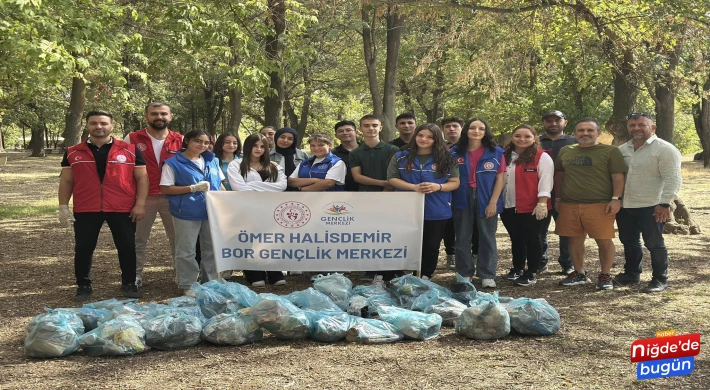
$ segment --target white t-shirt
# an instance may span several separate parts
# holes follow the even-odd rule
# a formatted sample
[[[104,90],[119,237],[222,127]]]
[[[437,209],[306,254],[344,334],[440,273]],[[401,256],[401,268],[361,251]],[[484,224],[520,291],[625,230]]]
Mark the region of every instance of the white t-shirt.
[[[175,175],[173,169],[168,164],[164,164],[162,169],[161,180],[159,185],[164,186],[175,186]],[[196,160],[190,160],[193,162],[204,172],[205,168],[205,159],[201,156]],[[221,169],[218,169],[218,172],[220,180],[221,181],[225,180],[225,177]]]
[[[150,137],[152,146],[154,153],[156,162],[160,163],[160,158],[162,149],[165,142],[165,140],[160,140],[153,138],[146,130],[146,134]],[[131,143],[130,140],[130,133],[124,138],[124,142]]]
[[[325,179],[330,179],[335,180],[338,185],[344,185],[347,169],[345,163],[341,159],[329,169],[326,173]],[[298,174],[302,163],[299,163],[296,168],[289,177],[292,178],[299,178]],[[321,162],[326,158],[316,158],[313,163],[313,165]]]

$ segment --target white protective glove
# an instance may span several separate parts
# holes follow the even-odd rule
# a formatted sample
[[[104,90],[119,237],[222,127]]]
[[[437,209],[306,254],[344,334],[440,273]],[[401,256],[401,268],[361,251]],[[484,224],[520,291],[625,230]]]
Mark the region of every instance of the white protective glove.
[[[547,203],[538,203],[535,208],[532,214],[535,215],[535,216],[537,220],[541,220],[547,217],[548,214]]]
[[[197,192],[206,192],[210,190],[210,183],[206,181],[201,181],[198,183],[190,186],[190,189],[192,193]]]
[[[72,228],[72,224],[75,220],[75,219],[68,205],[60,205],[59,208],[59,220],[62,225],[68,228]]]

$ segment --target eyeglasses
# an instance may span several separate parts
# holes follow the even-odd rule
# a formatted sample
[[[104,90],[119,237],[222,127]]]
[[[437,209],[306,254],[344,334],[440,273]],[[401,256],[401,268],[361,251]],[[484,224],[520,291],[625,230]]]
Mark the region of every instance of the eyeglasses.
[[[632,113],[628,115],[627,115],[626,119],[628,120],[633,119],[637,119],[641,117],[649,118],[649,119],[653,120],[653,117],[650,115],[652,114],[644,113]]]
[[[197,139],[193,139],[192,142],[202,145],[208,146],[212,143],[209,141],[204,141]]]

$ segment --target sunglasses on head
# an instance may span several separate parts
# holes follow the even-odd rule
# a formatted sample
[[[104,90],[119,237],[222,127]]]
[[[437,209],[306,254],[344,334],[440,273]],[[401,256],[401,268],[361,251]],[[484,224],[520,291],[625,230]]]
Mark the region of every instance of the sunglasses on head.
[[[644,113],[632,113],[628,115],[627,115],[626,119],[628,120],[633,119],[637,119],[641,117],[649,118],[649,119],[653,120],[653,117],[650,115],[652,114]]]

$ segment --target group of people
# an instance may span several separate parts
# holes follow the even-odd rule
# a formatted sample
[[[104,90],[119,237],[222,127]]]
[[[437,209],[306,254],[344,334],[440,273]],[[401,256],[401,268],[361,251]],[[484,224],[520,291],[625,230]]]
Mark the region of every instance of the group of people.
[[[265,127],[242,142],[237,134],[226,132],[214,140],[206,131],[192,130],[183,136],[168,129],[172,116],[169,106],[156,102],[146,105],[145,116],[149,127],[129,133],[122,141],[110,136],[113,126],[111,113],[91,110],[86,116],[89,139],[66,150],[59,190],[60,221],[75,228],[76,301],[88,300],[93,292],[90,276],[92,256],[104,220],[112,231],[122,273],[122,292],[129,297],[140,297],[145,280],[146,247],[156,216],[160,214],[172,250],[177,286],[189,295],[191,284],[231,276],[231,271],[217,273],[204,193],[211,191],[415,191],[425,195],[420,277],[430,280],[436,269],[441,241],[445,243],[448,266],[468,280],[477,275],[483,288],[495,288],[498,259],[496,236],[499,214],[511,240],[512,268],[502,278],[522,286],[534,285],[538,274],[548,271],[547,229],[553,217],[560,240],[559,262],[565,287],[590,283],[584,268],[585,236],[596,239],[601,265],[596,288],[613,289],[612,269],[616,220],[626,260],[623,272],[614,278],[621,284],[639,283],[641,271],[641,236],[650,251],[653,277],[645,292],[663,291],[667,285],[668,257],[662,235],[672,202],[681,187],[679,150],[654,135],[655,126],[650,114],[629,114],[627,126],[631,140],[618,147],[598,143],[601,127],[594,118],[583,118],[575,123],[572,136],[563,133],[568,120],[561,111],[551,111],[542,116],[545,133],[540,136],[532,125],[514,127],[511,140],[505,148],[498,146],[488,122],[478,117],[467,121],[456,117],[442,118],[440,127],[432,123],[417,125],[413,114],[401,114],[395,119],[399,137],[388,144],[379,138],[383,124],[374,114],[362,117],[358,124],[346,120],[335,123],[334,132],[340,143],[336,148],[329,134],[317,133],[309,135],[310,154],[301,150],[299,135],[294,129]],[[283,271],[244,270],[245,279],[254,287],[286,284]],[[383,283],[403,274],[401,270],[365,272],[364,280]],[[73,194],[74,212],[68,205]]]

